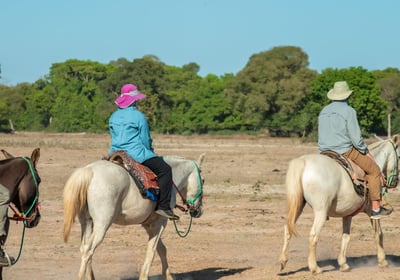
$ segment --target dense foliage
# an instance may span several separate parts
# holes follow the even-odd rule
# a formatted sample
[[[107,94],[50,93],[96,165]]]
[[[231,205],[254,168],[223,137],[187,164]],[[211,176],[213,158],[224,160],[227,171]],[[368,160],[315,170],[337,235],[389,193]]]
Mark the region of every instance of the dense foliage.
[[[346,80],[354,92],[350,99],[351,105],[356,109],[363,133],[387,134],[388,128],[395,132],[400,132],[400,70],[393,68],[382,70],[369,71],[360,67],[351,67],[347,69],[326,69],[319,73],[309,68],[308,56],[301,48],[292,46],[282,46],[252,55],[244,68],[236,74],[228,73],[222,76],[210,74],[204,77],[198,75],[199,65],[193,62],[179,67],[167,65],[154,56],[146,56],[132,61],[122,58],[107,64],[72,59],[61,63],[54,63],[51,67],[48,75],[32,84],[24,83],[13,86],[0,85],[0,130],[5,131],[15,130],[61,132],[107,132],[109,115],[115,108],[114,99],[118,96],[120,87],[125,83],[135,83],[148,97],[138,103],[138,107],[147,115],[152,131],[163,133],[180,134],[203,133],[263,132],[268,131],[271,135],[286,136],[294,135],[315,138],[317,126],[317,117],[322,107],[329,102],[325,95],[337,80]]]

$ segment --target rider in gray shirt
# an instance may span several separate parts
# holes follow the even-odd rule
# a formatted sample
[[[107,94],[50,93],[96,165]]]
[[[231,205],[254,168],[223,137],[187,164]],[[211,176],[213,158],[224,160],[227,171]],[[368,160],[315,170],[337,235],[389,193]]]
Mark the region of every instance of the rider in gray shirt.
[[[340,154],[347,152],[353,146],[363,154],[367,154],[368,150],[367,146],[363,139],[357,118],[356,112],[352,107],[348,105],[348,99],[340,100],[334,101],[325,107],[323,109],[320,113],[318,121],[318,143],[320,151],[328,150],[332,150]]]
[[[349,89],[347,82],[343,81],[339,81],[334,84],[334,88],[329,91],[327,96],[332,102],[328,105],[324,107],[320,113],[318,120],[318,144],[320,152],[330,150],[342,155],[351,160],[366,172],[366,181],[368,182],[369,196],[372,206],[370,219],[377,219],[391,214],[392,210],[384,208],[381,204],[381,171],[374,158],[370,152],[361,134],[356,112],[348,103],[348,99],[353,91]]]

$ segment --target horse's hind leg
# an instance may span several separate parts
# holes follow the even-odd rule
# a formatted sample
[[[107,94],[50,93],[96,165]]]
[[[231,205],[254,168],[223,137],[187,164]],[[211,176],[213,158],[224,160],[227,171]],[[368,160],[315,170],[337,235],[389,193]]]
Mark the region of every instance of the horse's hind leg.
[[[343,217],[342,220],[342,236],[341,247],[340,252],[338,258],[338,263],[340,267],[340,271],[344,272],[350,270],[350,267],[347,263],[347,257],[346,259],[348,244],[350,240],[350,233],[352,218],[351,216],[349,217]]]
[[[282,249],[279,260],[281,266],[281,270],[283,270],[285,267],[288,261],[288,256],[289,244],[291,237],[291,236],[289,233],[288,227],[285,223],[284,228],[284,241]]]
[[[322,272],[321,268],[317,265],[316,258],[316,248],[320,233],[321,230],[325,222],[327,217],[327,213],[325,211],[322,211],[318,212],[314,212],[314,220],[313,225],[310,232],[309,239],[309,249],[308,264],[310,271],[314,274],[318,274]]]
[[[284,269],[288,261],[289,249],[289,245],[291,238],[292,234],[291,236],[287,222],[284,226],[284,241],[282,249],[279,260],[281,267],[281,271]],[[295,222],[296,223],[302,212],[306,204],[305,201],[303,201],[301,207],[299,207],[299,211],[296,213]]]
[[[88,218],[80,218],[81,228],[82,232],[81,239],[81,245],[80,249],[81,255],[81,263],[78,278],[80,280],[86,279],[91,280],[95,279],[92,267],[92,257],[95,250],[102,241],[108,228],[103,226],[101,227],[94,228],[92,219]]]

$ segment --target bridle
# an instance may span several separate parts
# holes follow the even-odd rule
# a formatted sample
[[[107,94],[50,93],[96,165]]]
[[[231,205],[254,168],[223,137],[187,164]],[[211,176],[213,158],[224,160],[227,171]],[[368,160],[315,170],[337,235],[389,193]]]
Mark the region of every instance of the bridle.
[[[202,207],[203,189],[203,180],[201,176],[201,172],[197,164],[193,160],[193,163],[197,172],[197,176],[198,184],[199,187],[197,192],[195,196],[191,199],[184,198],[184,197],[180,191],[174,183],[174,186],[182,200],[183,206],[179,205],[175,205],[177,206],[175,207],[186,213],[189,211],[190,216],[189,220],[189,224],[186,230],[186,231],[183,232],[179,230],[177,224],[175,220],[173,220],[174,226],[178,236],[183,238],[187,236],[189,233],[191,228],[192,222],[193,217],[197,217],[198,213],[202,214],[199,212],[201,205]],[[196,202],[199,201],[198,203]]]
[[[184,212],[194,213],[197,212],[202,205],[203,191],[203,181],[201,176],[201,172],[197,164],[193,160],[193,163],[197,172],[197,176],[198,184],[199,187],[197,192],[195,196],[191,199],[185,199],[181,192],[174,183],[174,186],[182,201],[183,205],[184,206],[178,205],[176,205],[176,209],[177,208]],[[199,201],[199,203],[195,202]]]
[[[386,178],[387,175],[385,174],[386,185],[390,188],[394,188],[397,186],[398,180],[398,159],[399,155],[397,153],[397,145],[395,145],[392,141],[388,141],[391,143],[394,150],[395,155],[394,160],[394,164],[392,169],[388,177]]]
[[[40,206],[39,199],[39,185],[38,178],[30,160],[28,157],[23,157],[23,158],[27,163],[33,179],[35,186],[36,190],[36,194],[34,199],[27,211],[23,212],[19,211],[16,206],[10,203],[10,207],[11,209],[14,213],[13,217],[9,217],[10,219],[18,221],[23,221],[26,226],[26,222],[31,222],[34,218]]]

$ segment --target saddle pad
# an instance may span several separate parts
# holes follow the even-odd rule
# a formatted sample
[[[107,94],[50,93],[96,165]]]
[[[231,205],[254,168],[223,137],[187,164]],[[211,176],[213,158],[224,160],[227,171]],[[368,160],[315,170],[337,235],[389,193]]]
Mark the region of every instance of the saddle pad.
[[[120,165],[124,167],[129,173],[133,178],[141,193],[143,197],[148,198],[152,200],[158,200],[159,192],[159,188],[158,184],[157,177],[149,168],[141,164],[134,160],[123,150],[119,150],[103,158],[104,159]]]
[[[354,189],[358,195],[363,197],[368,195],[368,187],[363,178],[364,177],[363,172],[360,167],[358,167],[355,163],[351,161],[347,158],[335,152],[330,150],[325,150],[327,151],[322,151],[321,154],[329,157],[335,160],[339,165],[345,169],[353,183]]]

